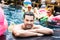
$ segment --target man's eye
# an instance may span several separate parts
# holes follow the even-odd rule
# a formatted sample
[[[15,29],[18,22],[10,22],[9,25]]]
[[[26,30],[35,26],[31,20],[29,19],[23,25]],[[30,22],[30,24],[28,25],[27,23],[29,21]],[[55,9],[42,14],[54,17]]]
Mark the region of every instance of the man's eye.
[[[28,21],[30,20],[25,20]]]
[[[33,21],[32,19],[31,22]]]

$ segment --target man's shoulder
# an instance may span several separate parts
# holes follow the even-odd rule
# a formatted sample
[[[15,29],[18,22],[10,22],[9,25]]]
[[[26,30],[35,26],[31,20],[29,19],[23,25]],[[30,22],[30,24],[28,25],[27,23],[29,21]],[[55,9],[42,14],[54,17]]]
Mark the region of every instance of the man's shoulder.
[[[23,25],[23,23],[15,25],[15,27],[18,27]]]
[[[38,25],[34,25],[33,29],[34,28],[42,28],[44,26]]]
[[[37,27],[42,25],[35,25],[34,23],[34,26],[38,26]]]
[[[18,29],[21,28],[22,28],[23,22],[22,24],[18,24],[13,27],[16,29],[18,28]]]
[[[23,25],[25,23],[20,23],[22,24],[17,24],[19,25]]]

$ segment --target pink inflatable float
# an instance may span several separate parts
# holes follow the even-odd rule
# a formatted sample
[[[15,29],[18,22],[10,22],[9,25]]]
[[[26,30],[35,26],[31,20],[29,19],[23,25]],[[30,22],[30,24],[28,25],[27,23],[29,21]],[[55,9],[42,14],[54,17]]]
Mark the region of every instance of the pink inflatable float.
[[[0,36],[3,35],[6,30],[7,30],[8,26],[6,19],[4,17],[4,13],[1,7],[0,10]]]
[[[51,19],[56,21],[59,20],[60,20],[60,15],[58,15],[54,17]]]

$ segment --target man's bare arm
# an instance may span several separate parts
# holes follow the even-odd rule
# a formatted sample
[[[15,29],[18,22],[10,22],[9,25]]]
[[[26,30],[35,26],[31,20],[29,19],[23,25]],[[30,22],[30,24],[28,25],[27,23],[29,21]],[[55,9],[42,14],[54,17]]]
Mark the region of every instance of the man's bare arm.
[[[46,28],[42,28],[44,29],[37,29],[35,30],[39,33],[45,34],[49,35],[47,34],[53,34],[54,33],[52,29]]]
[[[32,32],[24,30],[18,28],[14,28],[12,32],[15,36],[24,37],[35,36],[43,36],[43,34]]]
[[[39,33],[46,34],[53,34],[54,33],[53,30],[45,27],[43,27],[39,25],[40,26],[34,27],[34,29],[28,31]]]

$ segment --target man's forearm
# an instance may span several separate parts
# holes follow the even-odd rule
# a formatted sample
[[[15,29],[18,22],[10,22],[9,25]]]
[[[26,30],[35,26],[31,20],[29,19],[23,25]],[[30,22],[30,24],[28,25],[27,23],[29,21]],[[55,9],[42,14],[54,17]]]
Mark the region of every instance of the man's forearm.
[[[25,32],[20,32],[15,34],[15,36],[25,37],[34,36],[43,36],[43,34],[31,32],[29,31],[23,31]]]
[[[28,31],[38,33],[47,34],[53,34],[53,30],[51,29],[33,29]]]
[[[34,33],[38,33],[37,30],[38,29],[33,29],[29,30],[25,30],[27,31],[34,32]]]
[[[52,29],[36,29],[36,32],[44,34],[53,34],[54,33]]]
[[[20,34],[23,34],[20,36],[24,37],[35,36],[37,36],[38,33],[30,32],[27,31]]]

